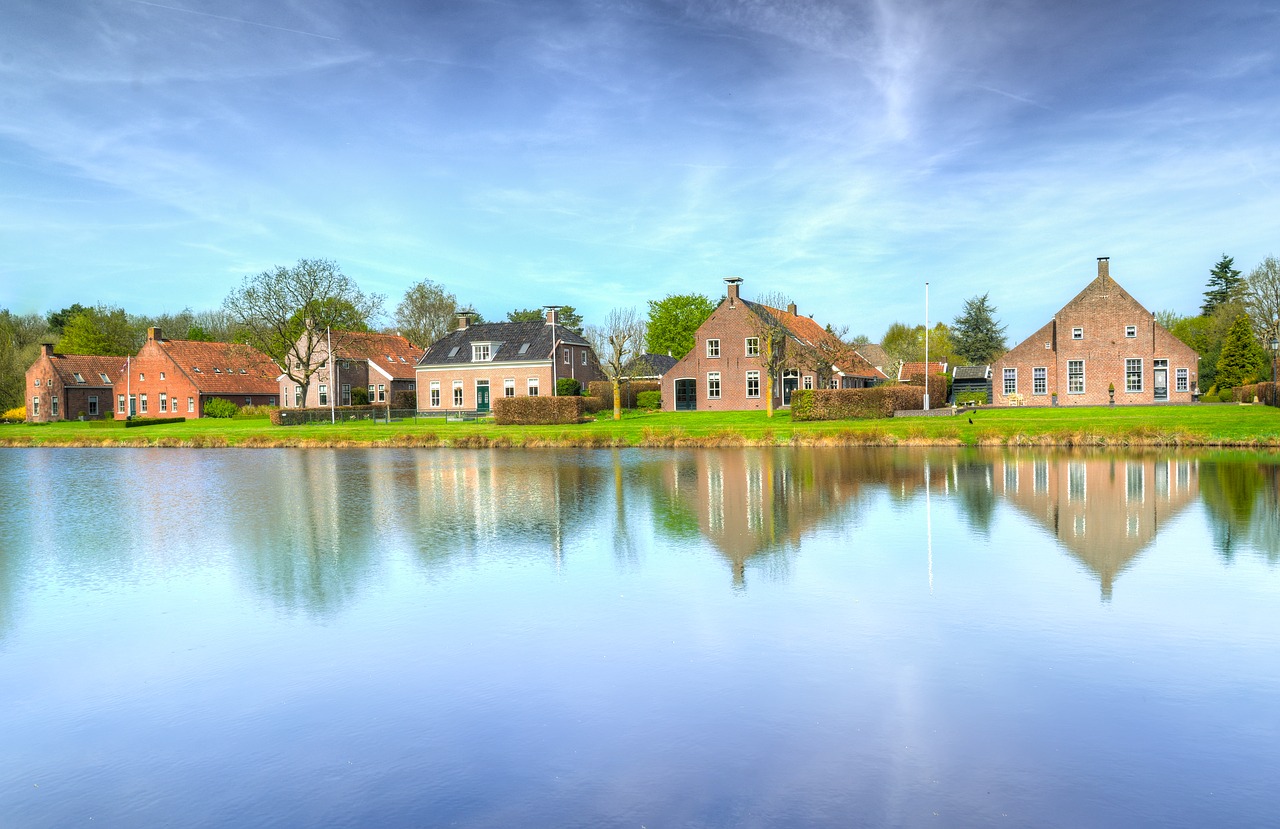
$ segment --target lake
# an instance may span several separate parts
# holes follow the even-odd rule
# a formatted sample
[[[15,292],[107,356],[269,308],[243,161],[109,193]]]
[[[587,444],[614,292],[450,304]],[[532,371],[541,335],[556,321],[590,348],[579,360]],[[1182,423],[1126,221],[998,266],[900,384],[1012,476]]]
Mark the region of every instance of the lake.
[[[1280,459],[1266,454],[827,449],[806,450],[0,450],[0,824],[7,826],[646,826],[1275,826],[1280,736]]]

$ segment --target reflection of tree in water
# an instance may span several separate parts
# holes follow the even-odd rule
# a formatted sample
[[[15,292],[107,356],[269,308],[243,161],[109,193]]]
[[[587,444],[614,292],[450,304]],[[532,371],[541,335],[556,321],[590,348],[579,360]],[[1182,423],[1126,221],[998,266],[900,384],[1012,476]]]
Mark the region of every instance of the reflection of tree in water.
[[[27,463],[36,453],[9,451],[0,454],[0,502],[6,506],[0,513],[0,642],[4,639],[14,622],[17,614],[18,582],[21,574],[28,566],[28,552],[31,548],[31,535],[32,517],[23,505],[29,504],[32,469],[28,470]]]
[[[985,537],[989,537],[997,500],[993,479],[994,462],[989,459],[983,459],[971,456],[960,456],[955,462],[952,469],[954,483],[957,493],[957,503],[970,527]]]
[[[1215,548],[1226,561],[1232,560],[1237,551],[1244,550],[1259,553],[1272,563],[1280,559],[1280,505],[1276,502],[1280,494],[1280,465],[1225,460],[1201,463],[1200,489],[1211,525]]]

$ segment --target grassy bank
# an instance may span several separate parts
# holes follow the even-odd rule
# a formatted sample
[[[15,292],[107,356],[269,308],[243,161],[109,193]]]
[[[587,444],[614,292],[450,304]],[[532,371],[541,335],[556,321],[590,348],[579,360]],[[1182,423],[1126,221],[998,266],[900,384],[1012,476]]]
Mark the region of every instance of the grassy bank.
[[[619,423],[607,418],[571,426],[497,426],[490,422],[446,423],[439,419],[378,424],[367,422],[275,427],[265,418],[225,420],[204,419],[125,430],[121,424],[68,422],[45,425],[14,424],[0,426],[0,446],[340,447],[357,446],[536,447],[850,445],[1019,446],[1223,446],[1280,448],[1280,409],[1266,406],[1203,405],[1174,407],[1019,409],[980,410],[969,416],[793,423],[785,412],[770,419],[757,412],[707,413],[627,413]]]

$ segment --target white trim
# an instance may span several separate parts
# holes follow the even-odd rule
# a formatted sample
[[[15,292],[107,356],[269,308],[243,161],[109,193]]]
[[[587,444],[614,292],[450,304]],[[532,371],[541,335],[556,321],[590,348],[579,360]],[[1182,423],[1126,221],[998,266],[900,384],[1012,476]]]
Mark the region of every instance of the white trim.
[[[436,364],[416,367],[415,373],[420,373],[426,371],[502,371],[520,369],[532,369],[549,367],[552,361],[544,359],[530,362],[501,362],[493,361],[486,363],[462,363]]]

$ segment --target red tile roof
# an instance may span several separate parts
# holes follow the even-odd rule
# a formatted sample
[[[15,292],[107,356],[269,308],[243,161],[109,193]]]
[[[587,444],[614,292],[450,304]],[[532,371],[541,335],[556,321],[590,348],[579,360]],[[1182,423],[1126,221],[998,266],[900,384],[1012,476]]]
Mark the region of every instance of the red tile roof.
[[[65,387],[88,387],[107,388],[111,386],[117,374],[123,371],[127,358],[122,356],[71,355],[54,353],[50,357],[50,361]],[[83,384],[76,379],[77,372],[84,378]],[[105,383],[100,374],[105,374],[108,379]]]
[[[195,385],[201,393],[216,394],[275,395],[279,393],[277,378],[282,371],[269,357],[250,346],[242,344],[163,339],[152,341],[163,350]]]
[[[339,359],[366,360],[373,366],[388,374],[394,379],[411,380],[415,379],[415,368],[424,351],[400,335],[358,332],[334,332],[334,354]]]
[[[781,322],[798,339],[810,345],[826,344],[833,354],[833,363],[844,375],[888,379],[887,375],[878,369],[811,318],[756,303],[757,307],[762,308]]]
[[[898,377],[899,380],[908,380],[917,375],[922,375],[926,374],[926,364],[923,362],[904,362],[900,370]],[[947,364],[943,362],[937,362],[932,361],[927,365],[930,367],[929,374],[945,374],[947,370]]]

